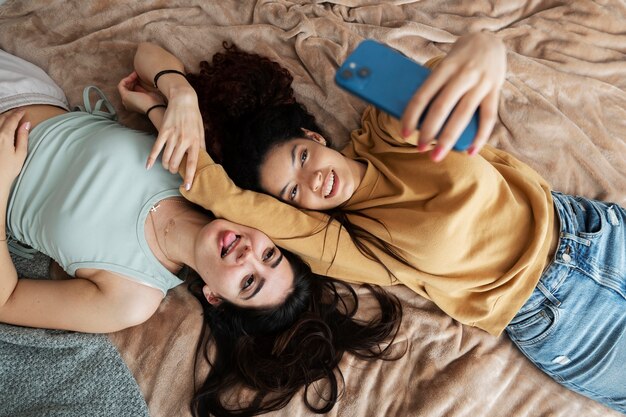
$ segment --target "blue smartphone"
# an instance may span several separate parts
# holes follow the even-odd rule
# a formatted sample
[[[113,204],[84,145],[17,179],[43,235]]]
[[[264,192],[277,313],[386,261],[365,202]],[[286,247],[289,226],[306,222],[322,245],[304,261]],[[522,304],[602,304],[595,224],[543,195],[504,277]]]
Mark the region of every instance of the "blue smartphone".
[[[400,52],[388,46],[372,40],[363,40],[335,73],[335,81],[340,87],[393,116],[400,119],[409,101],[429,75],[431,71],[407,57]],[[476,112],[456,143],[453,149],[461,151],[465,150],[472,144],[478,129],[478,116]],[[417,124],[419,128],[428,109],[427,107]]]

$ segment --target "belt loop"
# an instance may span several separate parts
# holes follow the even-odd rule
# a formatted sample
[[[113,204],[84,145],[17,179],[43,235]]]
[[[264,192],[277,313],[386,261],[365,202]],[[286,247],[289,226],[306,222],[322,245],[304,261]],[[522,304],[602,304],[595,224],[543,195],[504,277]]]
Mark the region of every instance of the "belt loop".
[[[541,281],[539,281],[537,285],[537,289],[556,307],[559,307],[561,303],[557,298],[555,298],[553,294],[545,287]]]

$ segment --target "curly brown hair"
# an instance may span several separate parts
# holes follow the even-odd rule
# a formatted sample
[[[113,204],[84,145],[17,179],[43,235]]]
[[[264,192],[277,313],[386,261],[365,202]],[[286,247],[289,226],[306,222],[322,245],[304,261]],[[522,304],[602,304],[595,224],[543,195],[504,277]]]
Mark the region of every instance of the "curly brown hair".
[[[263,56],[242,51],[235,45],[224,42],[224,51],[214,54],[210,62],[204,60],[200,64],[200,70],[197,74],[190,73],[187,77],[198,96],[199,106],[204,123],[207,148],[217,162],[226,163],[236,158],[236,154],[241,148],[250,149],[245,145],[251,145],[256,148],[264,143],[274,143],[277,132],[275,128],[264,136],[268,139],[259,138],[264,126],[269,125],[264,121],[273,114],[282,113],[284,109],[293,108],[298,113],[304,110],[304,121],[302,115],[294,120],[294,112],[285,118],[289,120],[286,127],[284,122],[280,124],[279,130],[290,138],[301,134],[302,123],[319,131],[314,118],[304,107],[296,101],[292,86],[293,78],[289,71],[277,63]],[[246,180],[246,186],[251,181]]]
[[[199,74],[188,74],[188,80],[198,94],[200,110],[205,124],[205,134],[207,149],[216,161],[220,162],[234,183],[241,188],[267,193],[261,186],[260,170],[270,150],[283,143],[303,136],[303,128],[324,135],[328,146],[332,146],[332,141],[318,126],[313,115],[296,100],[292,86],[293,78],[289,71],[278,63],[260,55],[242,51],[235,46],[223,43],[225,50],[214,55],[211,64],[203,60]],[[326,211],[330,222],[335,219],[346,229],[357,249],[367,257],[380,263],[394,282],[395,276],[376,254],[376,250],[380,250],[399,262],[409,267],[413,267],[396,249],[364,228],[354,224],[350,219],[356,216],[381,225],[381,221],[356,211],[347,211],[340,207]]]

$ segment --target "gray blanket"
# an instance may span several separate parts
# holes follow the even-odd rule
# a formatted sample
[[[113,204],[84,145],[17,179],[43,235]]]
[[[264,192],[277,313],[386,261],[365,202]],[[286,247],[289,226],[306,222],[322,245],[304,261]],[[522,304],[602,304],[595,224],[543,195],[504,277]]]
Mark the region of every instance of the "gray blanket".
[[[40,417],[44,416],[63,417],[101,417],[122,416],[135,417],[148,416],[147,406],[136,382],[114,346],[106,335],[89,334],[28,328],[0,324],[0,417]],[[27,261],[15,259],[21,276],[39,277],[47,275],[47,261],[42,255]]]

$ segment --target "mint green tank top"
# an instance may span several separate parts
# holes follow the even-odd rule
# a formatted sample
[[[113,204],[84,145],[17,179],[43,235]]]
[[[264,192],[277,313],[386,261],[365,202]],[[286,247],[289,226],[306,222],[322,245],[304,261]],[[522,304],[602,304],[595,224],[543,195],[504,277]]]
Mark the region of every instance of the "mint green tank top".
[[[157,165],[146,171],[145,162],[154,143],[154,136],[127,128],[116,122],[113,108],[103,95],[92,111],[88,101],[89,87],[85,91],[85,111],[70,112],[47,120],[36,126],[29,135],[28,156],[22,171],[14,183],[7,212],[7,225],[10,236],[53,258],[73,277],[78,268],[105,269],[165,292],[182,282],[156,259],[145,240],[144,225],[150,208],[162,199],[180,195],[178,189],[181,179]],[[103,104],[110,112],[100,111]]]

